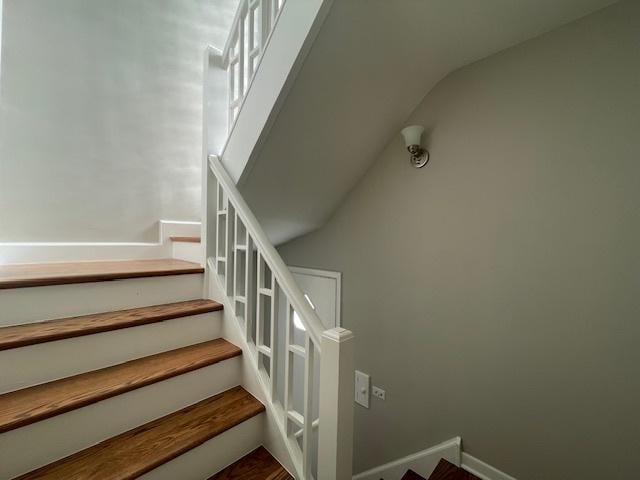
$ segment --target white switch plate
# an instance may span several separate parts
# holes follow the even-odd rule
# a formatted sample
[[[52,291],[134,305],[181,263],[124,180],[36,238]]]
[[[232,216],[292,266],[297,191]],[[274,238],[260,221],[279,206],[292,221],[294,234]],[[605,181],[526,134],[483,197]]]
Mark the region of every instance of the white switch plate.
[[[355,402],[366,408],[369,408],[370,388],[370,376],[360,371],[355,371]]]
[[[386,394],[385,390],[381,389],[380,387],[374,386],[372,388],[372,395],[376,397],[381,400],[385,400],[386,398]]]

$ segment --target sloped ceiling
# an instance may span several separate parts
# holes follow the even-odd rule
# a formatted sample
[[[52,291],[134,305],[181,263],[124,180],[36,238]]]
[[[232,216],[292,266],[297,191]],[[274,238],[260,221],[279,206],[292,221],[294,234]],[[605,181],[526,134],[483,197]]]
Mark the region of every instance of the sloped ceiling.
[[[319,228],[338,206],[393,136],[398,135],[404,121],[427,93],[445,76],[458,68],[553,29],[615,2],[611,0],[336,0],[263,145],[243,174],[239,184],[242,193],[272,240],[278,244]]]

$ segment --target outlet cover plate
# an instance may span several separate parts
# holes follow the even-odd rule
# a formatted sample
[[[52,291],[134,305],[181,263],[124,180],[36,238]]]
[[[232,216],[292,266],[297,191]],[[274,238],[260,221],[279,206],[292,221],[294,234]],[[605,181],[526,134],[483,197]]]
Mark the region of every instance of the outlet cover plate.
[[[372,390],[372,395],[376,397],[381,400],[385,400],[386,398],[386,391],[381,388],[373,385]]]

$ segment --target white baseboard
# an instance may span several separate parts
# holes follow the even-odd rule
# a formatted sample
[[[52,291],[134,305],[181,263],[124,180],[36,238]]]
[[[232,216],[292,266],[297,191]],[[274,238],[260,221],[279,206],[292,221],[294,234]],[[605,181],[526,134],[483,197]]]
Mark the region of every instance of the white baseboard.
[[[463,452],[462,455],[462,468],[473,474],[483,480],[516,480],[515,478],[483,462],[467,453]]]
[[[189,236],[200,235],[201,222],[162,220],[158,224],[158,242],[139,242],[10,242],[0,243],[0,264],[78,261],[135,259],[170,258],[172,254],[172,247],[169,236]]]
[[[461,457],[461,441],[460,436],[452,439],[435,446],[394,461],[374,468],[358,474],[353,477],[353,480],[400,480],[407,470],[411,469],[417,473],[427,478],[432,474],[439,461],[443,458],[460,467]]]

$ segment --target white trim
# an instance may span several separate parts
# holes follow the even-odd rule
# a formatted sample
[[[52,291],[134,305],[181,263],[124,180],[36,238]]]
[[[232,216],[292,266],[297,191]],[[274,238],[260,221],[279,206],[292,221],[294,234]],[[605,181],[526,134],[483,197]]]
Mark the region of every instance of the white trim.
[[[95,246],[155,246],[159,243],[147,242],[0,242],[0,247],[57,247],[68,246],[72,247]]]
[[[387,463],[353,476],[353,480],[379,480],[383,475],[385,480],[400,480],[409,468],[417,473],[428,478],[435,468],[440,459],[443,458],[460,467],[461,443],[461,437],[456,437],[432,447],[397,460]]]
[[[266,262],[278,283],[282,291],[298,314],[313,341],[320,352],[320,339],[325,328],[317,313],[310,307],[292,274],[271,242],[257,219],[238,190],[236,186],[216,155],[209,155],[209,166],[216,178],[220,187],[224,190],[227,200],[235,209],[236,214],[250,234],[261,256]]]
[[[319,431],[317,459],[318,467],[317,480],[350,480],[352,476],[354,426],[354,397],[355,345],[353,333],[340,327],[323,332],[322,341],[322,355],[320,359],[319,406],[319,417],[321,424]],[[304,414],[306,418],[311,413],[307,407]],[[307,346],[311,342],[307,338]]]
[[[487,464],[465,452],[462,452],[462,468],[483,480],[516,480],[515,478]]]
[[[278,17],[278,25],[272,29],[261,56],[259,65],[244,96],[242,104],[230,129],[225,143],[219,154],[234,183],[239,182],[252,166],[254,158],[266,136],[294,82],[296,76],[313,43],[314,39],[329,11],[333,0],[306,0],[300,1],[284,2]]]
[[[297,459],[295,451],[291,443],[287,440],[288,435],[283,422],[279,421],[285,414],[280,405],[269,401],[270,386],[265,376],[260,374],[255,362],[257,351],[255,345],[249,343],[234,311],[233,299],[226,295],[224,283],[217,274],[211,258],[206,261],[209,268],[206,275],[208,279],[206,290],[206,297],[216,300],[224,305],[222,312],[223,320],[222,325],[223,333],[222,337],[242,349],[243,354],[240,358],[243,363],[243,369],[242,386],[265,405],[267,421],[265,427],[265,446],[283,466],[297,478],[302,479],[302,465]]]
[[[353,332],[340,327],[337,327],[323,332],[323,337],[331,340],[337,343],[341,343],[352,339],[354,336]]]
[[[0,79],[2,70],[1,66],[2,52],[2,33],[3,27],[2,29],[3,15],[3,0],[0,0]]]
[[[226,139],[219,154],[220,158],[223,158],[225,152],[230,138],[234,131],[238,119],[243,109],[250,90],[254,83],[254,79],[264,56],[263,54],[258,58],[257,63],[249,80],[246,90],[242,96],[236,100],[236,103],[239,99],[239,108],[231,125],[228,125],[228,131]],[[273,33],[286,3],[284,2],[274,20],[267,38],[261,50],[264,54],[270,44]],[[230,35],[228,38],[221,57],[224,65],[228,56],[231,38],[235,35]],[[235,17],[232,25],[231,32],[235,31],[237,20]],[[242,8],[237,8],[236,17],[240,16]],[[241,1],[240,7],[243,5]]]
[[[336,312],[335,310],[336,327],[342,327],[341,313],[342,307],[341,295],[342,287],[342,273],[337,271],[322,270],[304,267],[293,266],[289,266],[289,270],[293,273],[301,275],[329,278],[336,281]]]
[[[192,221],[160,220],[158,224],[158,242],[0,242],[0,264],[78,261],[89,261],[133,259],[172,258],[172,243],[168,237],[173,236],[195,236],[200,235],[201,223]]]

